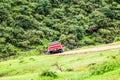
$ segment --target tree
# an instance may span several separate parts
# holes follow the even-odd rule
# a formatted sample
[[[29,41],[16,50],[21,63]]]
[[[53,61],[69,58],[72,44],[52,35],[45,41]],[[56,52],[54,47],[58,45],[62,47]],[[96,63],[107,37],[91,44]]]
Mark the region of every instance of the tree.
[[[6,44],[3,48],[2,46],[2,50],[0,52],[2,52],[2,55],[5,57],[9,57],[16,54],[17,52],[17,51],[14,46],[8,43],[9,44]]]
[[[24,29],[31,29],[35,28],[35,25],[33,19],[32,20],[29,16],[23,15],[16,15],[15,17],[16,25],[14,26],[18,26],[23,28]]]
[[[49,0],[40,0],[38,4],[36,5],[35,12],[40,14],[47,15],[49,14],[52,7],[52,6]]]
[[[115,17],[115,13],[109,8],[105,7],[106,8],[100,8],[99,12],[100,11],[101,12],[105,15],[107,16],[105,17],[110,17],[108,18],[113,19]]]
[[[9,5],[4,3],[0,3],[0,24],[1,22],[6,20],[8,15],[9,15],[9,10],[8,12]]]

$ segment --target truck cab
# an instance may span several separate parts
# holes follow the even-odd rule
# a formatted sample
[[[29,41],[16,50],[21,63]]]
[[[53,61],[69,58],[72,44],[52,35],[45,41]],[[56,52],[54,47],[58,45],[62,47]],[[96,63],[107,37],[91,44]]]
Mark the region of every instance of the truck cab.
[[[62,46],[60,42],[52,42],[48,44],[48,48],[47,51],[49,54],[60,53],[62,52]]]

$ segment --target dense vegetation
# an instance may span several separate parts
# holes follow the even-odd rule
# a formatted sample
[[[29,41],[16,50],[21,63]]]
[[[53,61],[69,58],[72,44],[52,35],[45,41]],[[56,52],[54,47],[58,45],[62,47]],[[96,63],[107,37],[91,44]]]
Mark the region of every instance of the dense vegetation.
[[[120,39],[120,0],[0,0],[0,50],[1,54],[0,55],[3,55],[8,56],[16,54],[18,50],[22,50],[24,51],[34,49],[41,45],[42,46],[41,48],[45,49],[47,43],[53,41],[60,41],[66,48],[73,49],[82,46],[89,45],[93,45],[101,43],[110,43],[114,41],[119,41]]]

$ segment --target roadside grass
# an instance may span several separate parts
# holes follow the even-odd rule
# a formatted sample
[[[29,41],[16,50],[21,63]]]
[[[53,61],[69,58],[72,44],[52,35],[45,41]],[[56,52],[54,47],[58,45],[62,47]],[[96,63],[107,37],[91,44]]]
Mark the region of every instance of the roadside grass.
[[[0,62],[0,80],[82,80],[87,79],[96,80],[100,75],[102,80],[103,78],[103,80],[109,77],[113,74],[114,74],[114,79],[117,80],[119,77],[120,71],[118,67],[117,70],[116,70],[105,72],[105,74],[97,75],[91,75],[90,71],[91,67],[98,65],[100,65],[106,61],[111,60],[115,60],[119,59],[120,61],[120,56],[117,55],[120,55],[120,49],[112,49],[114,50],[109,50],[98,52],[91,53],[85,54],[80,54],[65,56],[47,55],[36,56],[26,57],[21,56],[16,59],[4,61]],[[58,77],[54,78],[49,76],[43,76],[39,75],[41,74],[46,70],[48,70],[55,73]],[[106,75],[108,76],[105,76]]]
[[[80,48],[75,49],[75,50],[79,50],[91,48],[95,48],[95,46],[97,47],[101,47],[108,46],[116,45],[120,44],[120,41],[119,41],[117,42],[116,42],[108,44],[101,44],[97,45],[85,46]]]
[[[23,51],[18,50],[18,51],[17,55],[9,57],[8,59],[13,59],[17,58],[21,56],[22,57],[36,56],[42,55],[46,55],[47,53],[47,48],[45,49],[46,53],[45,51],[44,53],[40,51],[35,49],[23,52]],[[120,44],[120,41],[116,42],[108,44],[101,44],[97,45],[85,46],[80,48],[72,49],[75,50],[81,50],[91,48],[100,47],[109,46],[116,45]],[[44,47],[37,45],[33,47],[37,47],[39,50],[40,48],[43,49],[43,48]],[[64,45],[63,48],[63,50],[69,51],[72,51],[68,49],[67,49]],[[47,45],[45,42],[50,43],[48,41],[44,40],[44,43],[46,47]],[[0,58],[0,63],[2,61]],[[64,51],[64,52],[65,52],[66,51]]]
[[[90,78],[84,80],[97,80],[95,79],[100,80],[120,80],[120,68],[118,69],[117,69],[113,71],[111,71],[102,75],[91,76]]]

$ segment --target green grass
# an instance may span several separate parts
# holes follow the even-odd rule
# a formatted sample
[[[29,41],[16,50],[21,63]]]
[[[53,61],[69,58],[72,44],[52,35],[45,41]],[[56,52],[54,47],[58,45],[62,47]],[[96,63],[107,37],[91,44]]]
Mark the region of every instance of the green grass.
[[[102,44],[96,45],[97,46],[96,47],[100,47],[109,46],[120,44],[120,41],[118,41],[113,43],[107,44]],[[94,48],[95,46],[95,45],[90,45],[92,46],[86,46],[79,48],[76,49],[78,50],[91,48]]]
[[[100,80],[120,80],[120,69],[116,69],[118,70],[111,71],[102,75],[97,76],[93,76],[88,79],[84,79],[87,80],[97,80],[95,79]]]
[[[108,50],[99,52],[97,52],[86,54],[81,54],[66,56],[47,55],[36,56],[26,57],[22,56],[17,58],[18,59],[12,59],[5,61],[0,62],[0,80],[64,80],[68,79],[73,80],[107,80],[105,79],[112,80],[119,80],[120,72],[120,68],[117,68],[111,71],[105,72],[104,74],[98,75],[91,75],[90,68],[91,70],[91,67],[95,65],[95,66],[100,65],[106,61],[116,60],[120,60],[120,49],[116,49],[112,50]],[[58,77],[56,78],[50,77],[45,76],[45,77],[40,75],[43,71],[48,70],[56,73]],[[113,58],[115,55],[115,59]]]

